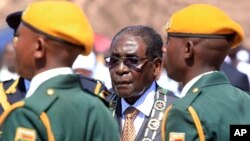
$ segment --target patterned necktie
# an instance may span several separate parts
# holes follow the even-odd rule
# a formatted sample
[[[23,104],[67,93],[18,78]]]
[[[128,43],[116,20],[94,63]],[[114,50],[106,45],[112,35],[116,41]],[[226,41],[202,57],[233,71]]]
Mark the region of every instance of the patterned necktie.
[[[134,141],[135,137],[135,130],[134,123],[133,125],[134,120],[139,112],[136,108],[132,107],[130,107],[126,109],[125,114],[126,117],[125,122],[122,133],[122,141]]]

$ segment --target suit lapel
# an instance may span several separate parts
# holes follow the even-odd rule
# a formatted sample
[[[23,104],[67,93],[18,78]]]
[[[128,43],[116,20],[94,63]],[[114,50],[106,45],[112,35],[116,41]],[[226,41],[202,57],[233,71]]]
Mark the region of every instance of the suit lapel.
[[[143,139],[145,131],[147,127],[149,119],[149,117],[145,116],[145,118],[142,125],[139,130],[136,136],[135,141],[141,141]]]
[[[121,132],[122,134],[122,120],[121,122],[122,118],[122,114],[121,110],[122,112],[121,102],[121,98],[118,98],[116,107],[115,108],[115,116],[114,116],[118,123],[119,127],[120,134]]]
[[[145,118],[136,136],[135,141],[140,141],[144,138],[145,132],[148,127],[148,124],[151,119],[152,110],[154,107],[154,105],[151,109],[151,111],[149,116],[145,116]],[[121,110],[122,112],[121,102],[121,98],[117,98],[117,102],[116,104],[114,116],[118,123],[119,127],[120,133],[122,133],[122,124],[121,120],[122,118],[122,114]],[[162,93],[167,96],[167,100],[166,107],[170,105],[175,99],[173,95],[172,97],[172,94],[161,88],[160,89],[158,85],[157,86],[157,92],[159,88],[160,92],[160,93]],[[157,140],[159,135],[160,135],[161,128],[159,127],[156,131],[155,136],[156,134],[155,139]],[[154,101],[156,101],[157,99],[157,97],[155,93]],[[158,100],[162,100],[162,102],[164,98],[162,98],[158,99]],[[149,132],[150,136],[152,136],[151,134],[153,133]],[[161,94],[159,94],[161,95],[163,94]]]

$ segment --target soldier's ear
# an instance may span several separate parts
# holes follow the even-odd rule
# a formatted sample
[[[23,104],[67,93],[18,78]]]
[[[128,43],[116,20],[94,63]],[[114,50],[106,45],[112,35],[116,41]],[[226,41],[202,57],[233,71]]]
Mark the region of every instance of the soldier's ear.
[[[186,43],[185,48],[184,58],[187,59],[192,58],[194,53],[194,42],[192,40],[188,40]]]
[[[38,59],[43,57],[45,54],[46,48],[46,44],[45,37],[44,39],[41,35],[39,38],[38,36],[35,46],[34,53],[34,57]]]

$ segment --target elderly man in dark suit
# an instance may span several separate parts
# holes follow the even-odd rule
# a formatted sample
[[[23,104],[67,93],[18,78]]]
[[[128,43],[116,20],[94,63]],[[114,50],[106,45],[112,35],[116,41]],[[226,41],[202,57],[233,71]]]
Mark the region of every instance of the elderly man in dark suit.
[[[161,135],[160,133],[162,117],[163,113],[168,105],[172,103],[176,98],[171,92],[158,86],[156,82],[156,79],[161,69],[162,61],[162,40],[159,34],[149,27],[138,25],[140,26],[129,26],[122,29],[115,35],[111,44],[110,52],[110,56],[105,58],[106,64],[109,67],[114,93],[110,103],[110,107],[120,126],[121,138],[122,141],[135,141],[150,140],[161,141]],[[133,110],[136,114],[132,117],[129,112]]]

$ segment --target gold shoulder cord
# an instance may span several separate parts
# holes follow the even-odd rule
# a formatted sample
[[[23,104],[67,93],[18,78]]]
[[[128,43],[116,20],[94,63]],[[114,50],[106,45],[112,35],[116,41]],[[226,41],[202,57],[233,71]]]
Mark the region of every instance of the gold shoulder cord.
[[[4,88],[3,83],[0,83],[0,105],[2,105],[4,111],[10,107],[12,105],[8,102],[7,95],[8,94],[10,94],[16,92],[16,87],[19,81],[19,79],[15,80],[13,84],[5,91]]]
[[[205,135],[203,131],[202,125],[198,116],[196,112],[192,106],[191,107],[190,105],[188,109],[194,121],[197,131],[200,141],[205,141]]]
[[[55,137],[53,132],[52,129],[51,124],[49,118],[45,112],[43,112],[42,114],[41,112],[40,118],[42,121],[47,131],[48,139],[48,141],[55,141]]]
[[[19,81],[19,79],[18,79],[14,81],[13,84],[4,92],[7,94],[15,93],[16,92],[16,88]]]
[[[4,90],[3,83],[0,83],[0,103],[2,106],[4,111],[10,107],[10,103],[8,102],[7,97]]]
[[[94,92],[97,96],[99,94],[102,83],[99,81],[98,80],[95,88]]]

